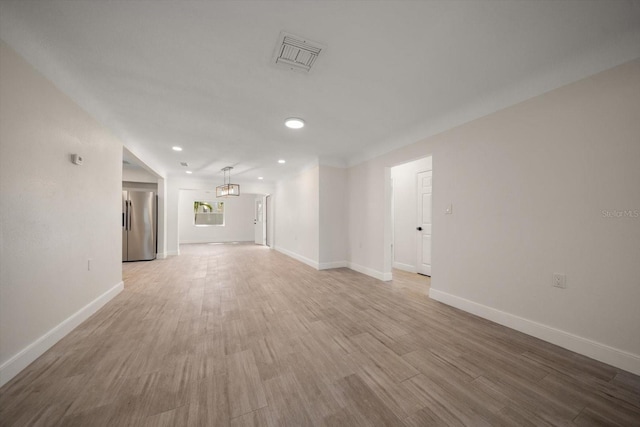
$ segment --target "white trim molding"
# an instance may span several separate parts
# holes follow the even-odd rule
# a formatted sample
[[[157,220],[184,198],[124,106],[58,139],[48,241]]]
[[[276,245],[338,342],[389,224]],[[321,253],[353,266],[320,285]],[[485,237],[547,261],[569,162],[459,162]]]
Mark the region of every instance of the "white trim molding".
[[[97,311],[117,295],[124,289],[124,283],[120,282],[63,321],[19,352],[1,365],[0,366],[0,387],[7,383],[25,368]]]
[[[280,247],[274,247],[275,250],[301,262],[314,268],[317,270],[319,269],[319,263],[296,253]]]
[[[317,270],[322,270],[336,268],[341,268],[345,267],[366,275],[367,275],[382,281],[388,281],[392,280],[392,272],[385,273],[375,270],[347,261],[339,261],[320,263],[288,250],[274,245],[273,249],[301,262]]]
[[[277,246],[273,246],[272,250],[273,249],[281,253],[305,264],[317,270],[322,270],[338,268],[348,267],[348,261],[337,261],[320,263],[296,253],[283,248]]]
[[[393,261],[393,268],[397,269],[411,273],[417,273],[417,269],[416,269],[415,265],[411,265]]]
[[[388,281],[392,280],[392,272],[385,273],[375,270],[347,261],[339,261],[323,263],[319,263],[296,253],[280,247],[274,246],[273,249],[301,262],[318,270],[347,267],[348,268],[358,272],[372,277],[382,281]]]
[[[319,270],[331,269],[340,268],[344,268],[348,266],[348,262],[346,261],[336,261],[332,262],[329,262],[319,263]]]
[[[237,244],[235,243],[244,244],[256,244],[252,239],[252,241],[233,239],[229,239],[223,241],[201,240],[188,240],[180,241],[180,245],[204,244]]]
[[[392,272],[385,273],[366,267],[360,265],[349,261],[347,267],[353,270],[361,273],[375,278],[382,281],[388,281],[392,280]]]
[[[524,318],[441,291],[431,288],[429,292],[429,297],[435,300],[524,333],[613,366],[640,376],[640,356],[579,336]]]

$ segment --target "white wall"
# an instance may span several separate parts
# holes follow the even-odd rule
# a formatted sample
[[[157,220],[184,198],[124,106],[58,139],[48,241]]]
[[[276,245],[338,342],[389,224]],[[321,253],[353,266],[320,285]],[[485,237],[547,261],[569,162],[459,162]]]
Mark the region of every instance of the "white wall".
[[[425,158],[399,165],[391,168],[391,177],[393,181],[393,261],[393,267],[415,273],[417,269],[417,233],[416,228],[419,223],[417,215],[417,173],[432,170],[432,160],[430,156]]]
[[[348,186],[346,169],[320,165],[319,170],[319,269],[342,267],[346,267],[348,255],[347,222],[347,196]]]
[[[274,199],[275,213],[275,249],[288,255],[317,269],[328,269],[348,266],[347,211],[347,202],[348,186],[346,169],[322,165],[315,165],[290,178],[278,182]]]
[[[4,43],[0,43],[0,188],[0,385],[6,382],[115,295],[122,289],[121,257],[120,204],[122,180],[122,144],[86,113],[37,72]],[[78,166],[70,162],[71,153],[80,153],[84,158],[84,165]],[[91,271],[87,270],[91,258]]]
[[[536,335],[609,363],[640,373],[640,309],[640,97],[640,59],[556,90],[447,132],[436,138],[434,178],[434,272],[432,286],[433,297]],[[551,287],[553,273],[567,274],[567,290]],[[631,217],[608,217],[602,212],[631,210]],[[445,205],[452,202],[454,215],[444,215]]]
[[[122,181],[136,182],[149,183],[157,183],[159,177],[157,177],[143,169],[137,168],[123,167],[122,174]]]
[[[379,207],[384,201],[385,175],[389,167],[433,153],[434,193],[433,268],[431,297],[630,371],[640,374],[640,311],[636,308],[640,297],[640,217],[609,218],[602,211],[640,211],[640,60],[629,63],[506,109],[358,165],[348,169],[350,265],[374,277],[385,278],[385,214]],[[562,290],[550,287],[553,272],[567,273],[568,289]],[[443,215],[447,203],[453,203],[453,215]]]
[[[171,176],[165,180],[164,185],[159,184],[160,202],[162,199],[161,187],[164,187],[164,195],[166,199],[166,209],[162,214],[166,215],[166,255],[178,255],[180,238],[179,233],[179,207],[180,191],[184,189],[211,191],[215,191],[215,186],[222,184],[222,177],[218,178],[198,177],[181,177]],[[259,183],[238,181],[234,178],[234,183],[240,184],[241,190],[241,194],[273,194],[275,190],[274,186],[268,183]]]
[[[122,191],[149,191],[156,192],[158,188],[158,185],[154,183],[143,183],[139,182],[123,181],[122,186]]]
[[[314,166],[295,176],[277,183],[274,200],[275,216],[275,249],[295,258],[315,268],[319,268],[319,166]]]
[[[166,258],[167,254],[167,234],[168,230],[167,217],[167,193],[166,180],[163,178],[158,178],[157,183],[158,207],[157,217],[158,225],[158,232],[157,245],[158,251],[157,256],[160,260]]]
[[[237,197],[215,198],[215,190],[181,190],[179,198],[179,234],[180,244],[191,243],[196,243],[246,241],[254,241],[254,217],[256,194],[243,194]],[[225,216],[225,226],[194,226],[194,201],[219,201],[224,202]]]
[[[348,213],[349,267],[382,280],[391,280],[391,217],[390,212],[386,212],[388,197],[387,191],[390,187],[390,171],[391,167],[431,155],[433,148],[433,143],[427,139],[407,146],[352,167],[348,169]],[[434,174],[434,191],[436,185]]]

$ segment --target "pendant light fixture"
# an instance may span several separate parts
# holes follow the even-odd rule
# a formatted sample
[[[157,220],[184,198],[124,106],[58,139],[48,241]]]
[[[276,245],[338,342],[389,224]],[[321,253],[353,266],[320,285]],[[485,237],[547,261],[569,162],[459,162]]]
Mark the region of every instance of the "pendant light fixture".
[[[230,171],[234,168],[232,167],[228,166],[222,169],[224,178],[224,184],[216,187],[216,197],[220,197],[239,196],[240,194],[240,188],[239,184],[234,184],[230,183]]]

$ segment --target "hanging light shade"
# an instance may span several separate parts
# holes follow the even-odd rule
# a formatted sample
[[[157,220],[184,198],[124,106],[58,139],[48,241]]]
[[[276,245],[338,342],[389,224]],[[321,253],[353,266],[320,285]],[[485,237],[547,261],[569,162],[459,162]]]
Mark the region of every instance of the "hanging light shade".
[[[240,194],[240,187],[238,184],[234,184],[230,183],[230,172],[233,167],[228,166],[222,169],[224,177],[223,179],[224,181],[223,185],[217,186],[216,189],[216,197],[220,197],[239,196]]]

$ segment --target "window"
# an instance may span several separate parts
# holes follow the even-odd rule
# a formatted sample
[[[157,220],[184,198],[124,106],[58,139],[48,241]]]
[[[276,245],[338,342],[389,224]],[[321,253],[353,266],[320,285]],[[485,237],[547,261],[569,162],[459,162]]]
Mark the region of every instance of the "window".
[[[194,203],[194,224],[197,226],[213,226],[215,225],[224,226],[224,202],[196,201]]]

